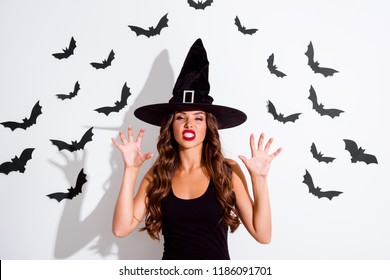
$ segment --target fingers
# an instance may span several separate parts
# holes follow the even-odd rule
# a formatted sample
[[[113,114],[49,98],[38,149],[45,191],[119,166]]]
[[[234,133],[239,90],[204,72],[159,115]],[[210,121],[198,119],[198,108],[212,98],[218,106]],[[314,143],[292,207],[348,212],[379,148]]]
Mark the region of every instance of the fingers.
[[[133,131],[131,126],[128,126],[128,134],[129,142],[134,142],[133,135]]]
[[[141,144],[145,129],[144,131],[144,128],[141,128],[137,137],[136,143],[137,142],[139,144]]]

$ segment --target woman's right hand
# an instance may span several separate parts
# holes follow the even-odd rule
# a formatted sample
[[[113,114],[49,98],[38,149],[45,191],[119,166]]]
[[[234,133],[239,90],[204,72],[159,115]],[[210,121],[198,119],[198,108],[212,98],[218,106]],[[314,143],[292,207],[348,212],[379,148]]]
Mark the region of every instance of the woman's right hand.
[[[136,140],[134,141],[132,128],[130,125],[128,128],[128,138],[127,140],[122,130],[118,133],[122,143],[120,143],[114,138],[112,138],[114,145],[118,148],[121,153],[125,166],[126,167],[133,167],[140,168],[144,161],[152,157],[154,155],[150,152],[145,154],[141,151],[141,147],[142,139],[144,134],[144,130],[145,129],[141,128]]]

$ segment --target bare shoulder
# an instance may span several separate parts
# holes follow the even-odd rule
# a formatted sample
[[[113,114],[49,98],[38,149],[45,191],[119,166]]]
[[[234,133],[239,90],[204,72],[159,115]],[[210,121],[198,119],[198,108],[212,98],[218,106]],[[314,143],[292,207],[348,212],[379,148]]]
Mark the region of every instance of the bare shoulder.
[[[234,160],[229,158],[225,158],[226,161],[232,169],[233,182],[238,180],[245,184],[245,176],[240,166],[237,161]]]

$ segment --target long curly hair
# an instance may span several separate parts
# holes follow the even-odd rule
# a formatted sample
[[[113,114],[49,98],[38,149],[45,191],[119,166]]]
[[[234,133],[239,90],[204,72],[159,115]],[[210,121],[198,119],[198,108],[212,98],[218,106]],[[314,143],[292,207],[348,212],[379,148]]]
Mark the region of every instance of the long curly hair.
[[[157,150],[159,155],[153,166],[153,181],[151,187],[147,190],[146,205],[146,212],[145,225],[141,230],[146,230],[152,239],[160,240],[159,234],[162,229],[163,223],[161,205],[162,200],[168,195],[171,189],[171,180],[175,171],[179,164],[178,146],[173,136],[172,124],[174,117],[174,113],[167,115],[161,126],[157,146]],[[218,130],[218,124],[216,118],[210,113],[206,113],[207,130],[205,139],[203,143],[202,160],[201,165],[214,184],[216,190],[217,198],[223,210],[223,215],[220,222],[229,226],[231,232],[234,232],[238,227],[240,223],[236,207],[236,198],[232,186],[232,169],[223,156]]]

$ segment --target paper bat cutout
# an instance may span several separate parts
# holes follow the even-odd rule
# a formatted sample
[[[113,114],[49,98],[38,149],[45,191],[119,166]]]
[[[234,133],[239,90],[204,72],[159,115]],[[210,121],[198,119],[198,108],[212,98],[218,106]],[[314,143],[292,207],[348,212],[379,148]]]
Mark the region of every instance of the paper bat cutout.
[[[319,187],[315,187],[311,176],[309,172],[306,169],[306,175],[305,173],[303,183],[307,185],[310,193],[319,198],[325,197],[329,199],[330,200],[332,200],[333,197],[337,197],[338,196],[344,192],[336,191],[321,191],[323,190]]]
[[[345,150],[349,151],[349,152],[351,156],[351,161],[352,163],[356,163],[358,161],[365,162],[367,165],[371,163],[375,163],[378,164],[378,162],[375,156],[370,154],[365,153],[365,149],[363,149],[357,145],[355,141],[347,139],[344,139],[345,145]]]
[[[272,53],[267,60],[268,63],[267,66],[270,71],[271,74],[275,74],[278,77],[284,78],[283,77],[287,75],[286,74],[278,70],[277,71],[277,67],[274,63],[274,54]]]
[[[199,1],[196,2],[192,0],[188,0],[188,2],[189,6],[194,8],[198,10],[199,9],[200,9],[204,10],[206,7],[211,6],[211,5],[213,2],[213,0],[207,0],[202,3],[203,2]]]
[[[12,158],[10,162],[5,162],[0,165],[0,173],[8,174],[13,171],[17,171],[21,173],[24,173],[26,164],[32,157],[32,153],[34,150],[34,148],[28,148],[24,150],[23,150],[20,156],[21,157],[16,156]]]
[[[325,157],[324,158],[323,153],[317,151],[317,149],[315,143],[312,143],[311,150],[310,150],[314,158],[318,160],[318,162],[326,162],[324,163],[334,162],[332,161],[336,158],[330,157]]]
[[[82,168],[78,175],[75,187],[72,187],[68,188],[68,192],[58,192],[47,195],[50,199],[55,199],[59,202],[60,202],[64,199],[72,199],[79,194],[82,193],[82,189],[83,185],[87,182],[86,178],[86,174],[84,172]]]
[[[76,42],[73,37],[72,37],[68,48],[64,48],[61,53],[56,53],[52,54],[55,58],[60,59],[65,59],[69,57],[74,54],[74,51],[76,47]]]
[[[235,20],[235,24],[238,28],[238,32],[239,31],[244,34],[247,34],[252,35],[257,31],[259,30],[254,28],[250,29],[246,29],[246,27],[241,25],[241,23],[238,17],[239,16],[236,16]]]
[[[118,112],[122,109],[127,105],[127,100],[130,95],[131,95],[130,89],[131,88],[127,87],[127,83],[125,83],[122,89],[121,100],[115,102],[115,106],[111,107],[110,106],[98,108],[94,110],[98,112],[99,113],[103,113],[108,116],[110,113],[114,112]]]
[[[332,118],[339,116],[340,116],[340,114],[344,112],[344,111],[337,109],[325,109],[323,104],[322,103],[318,104],[317,97],[316,93],[313,87],[311,85],[310,91],[309,89],[310,93],[308,99],[312,101],[313,107],[313,109],[319,113],[322,116],[326,115],[331,117]]]
[[[311,41],[308,46],[308,48],[305,54],[308,58],[308,64],[314,72],[315,73],[321,73],[324,77],[333,76],[333,74],[338,73],[338,71],[330,68],[320,67],[318,61],[314,61],[314,51],[313,46]]]
[[[275,107],[271,101],[268,101],[268,112],[271,113],[275,120],[279,120],[277,121],[282,122],[285,124],[287,122],[294,122],[300,117],[298,116],[302,113],[297,113],[290,115],[286,117],[285,118],[283,114],[278,114],[276,111]]]
[[[76,151],[82,149],[84,149],[84,147],[88,142],[92,141],[92,136],[94,135],[92,132],[93,127],[92,127],[86,131],[79,142],[77,141],[71,141],[71,144],[69,144],[60,140],[58,140],[50,139],[53,145],[57,146],[59,150],[60,151],[64,149],[69,151],[71,152]]]
[[[137,26],[132,26],[130,25],[128,26],[131,30],[135,32],[137,36],[143,35],[149,38],[149,37],[157,35],[159,35],[161,31],[164,27],[168,27],[168,19],[167,17],[168,13],[162,17],[158,23],[156,27],[149,27],[149,29],[148,30]]]
[[[78,81],[77,81],[74,86],[73,92],[71,92],[68,94],[56,94],[57,97],[62,100],[69,99],[71,99],[77,95],[79,90],[80,90],[80,86]]]
[[[96,69],[104,69],[111,65],[111,63],[114,59],[115,58],[115,54],[113,50],[111,50],[107,59],[103,60],[102,63],[99,63],[95,62],[89,63]]]
[[[20,122],[9,121],[0,123],[5,127],[6,127],[10,128],[13,131],[18,128],[26,130],[26,129],[34,124],[36,124],[37,118],[38,116],[42,114],[42,110],[41,112],[42,107],[40,106],[39,101],[34,105],[29,118],[25,118]]]

